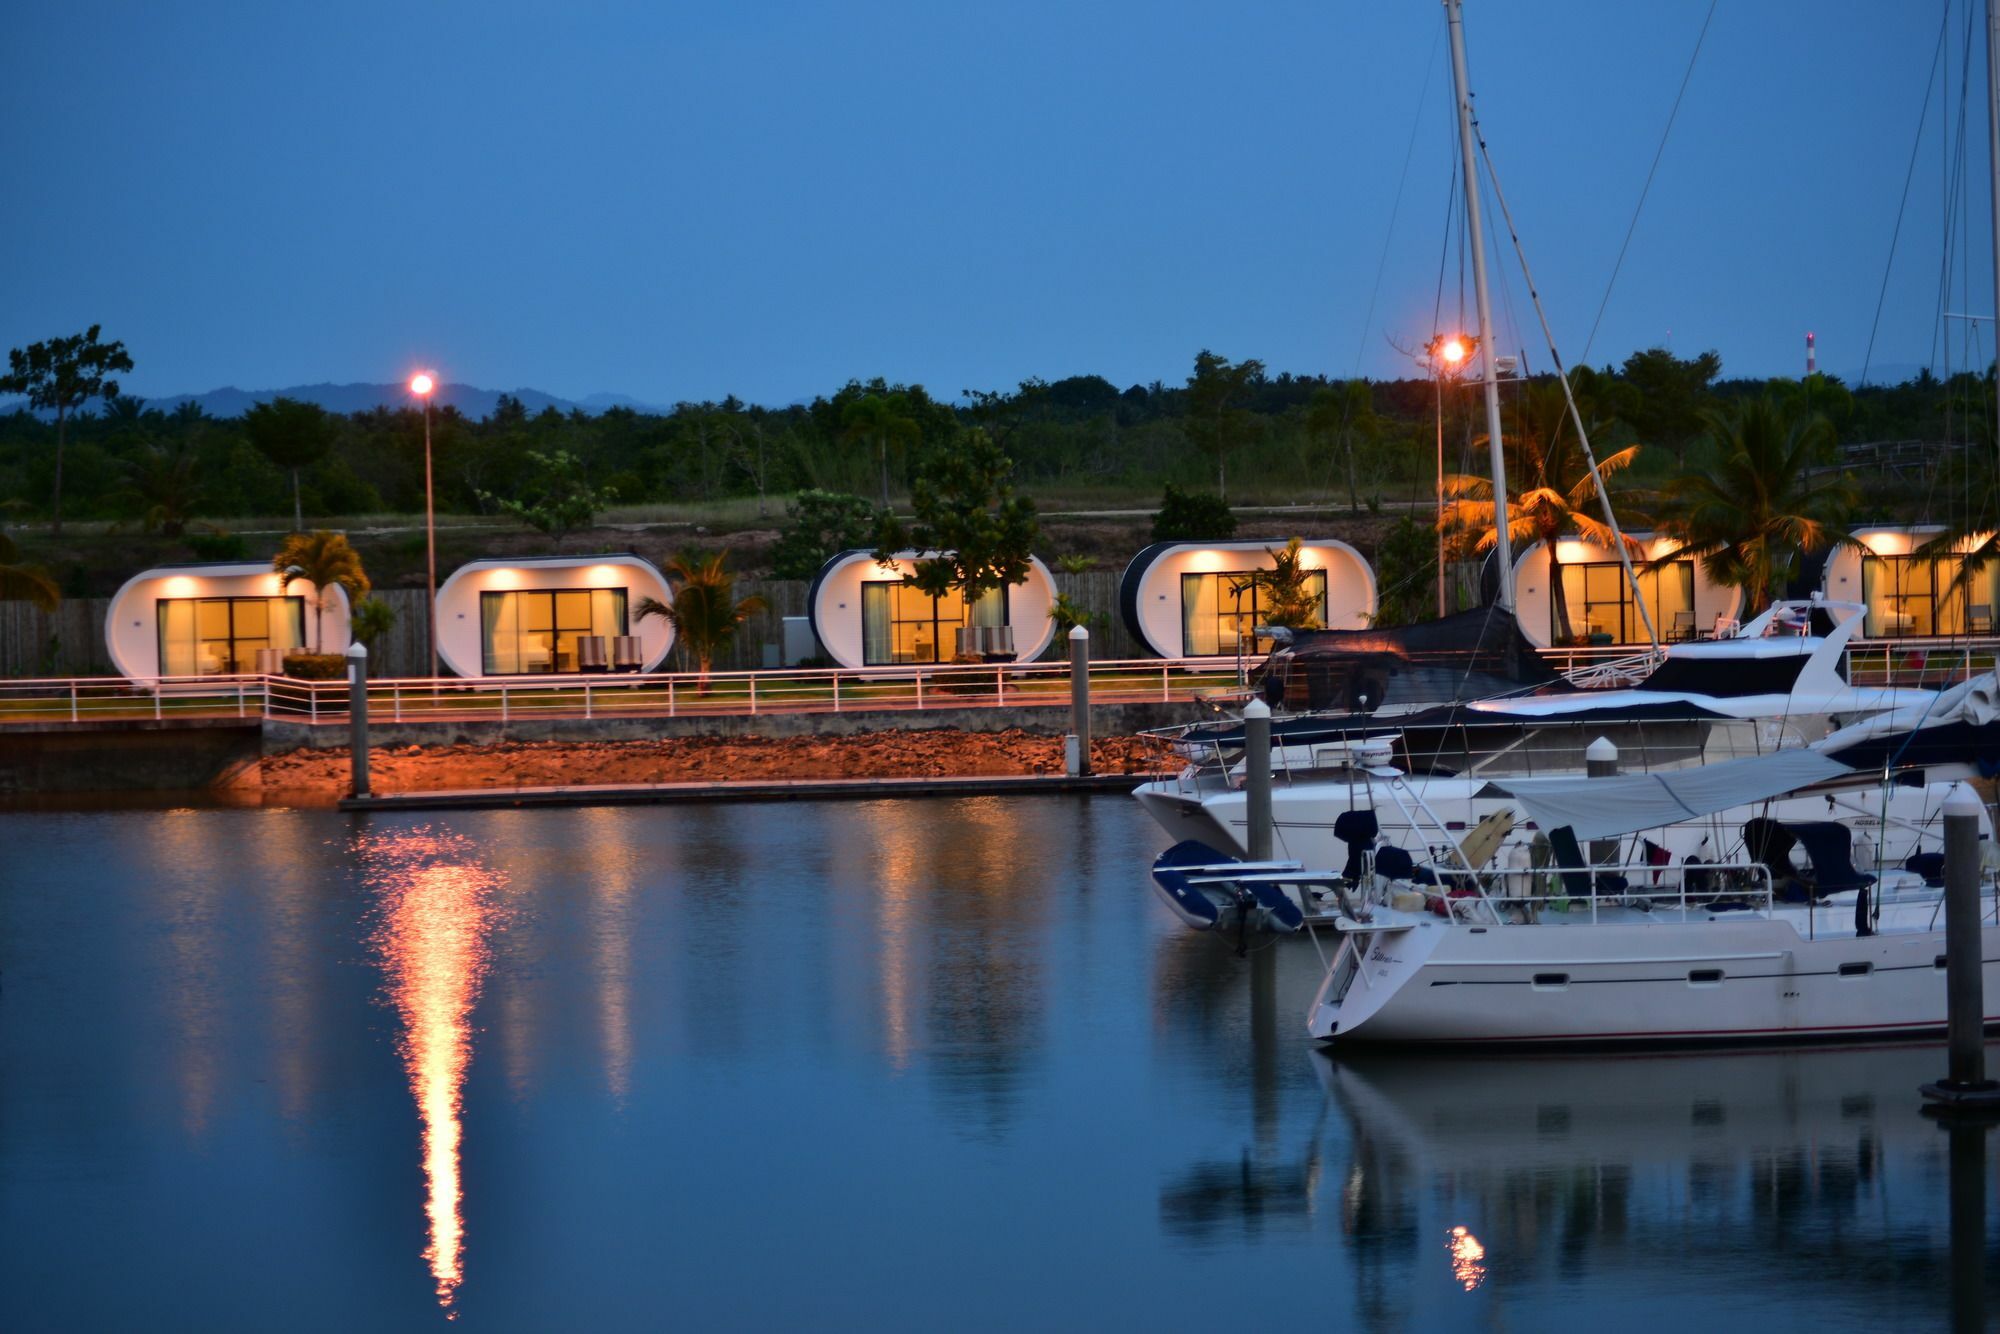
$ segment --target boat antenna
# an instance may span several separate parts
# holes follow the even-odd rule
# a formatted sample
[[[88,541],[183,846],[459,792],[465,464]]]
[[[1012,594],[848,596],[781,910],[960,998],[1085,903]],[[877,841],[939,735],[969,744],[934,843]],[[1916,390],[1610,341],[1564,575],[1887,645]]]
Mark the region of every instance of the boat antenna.
[[[1576,431],[1607,523],[1613,534],[1613,544],[1654,652],[1660,650],[1660,640],[1649,609],[1638,585],[1625,538],[1614,511],[1575,399],[1569,376],[1558,349],[1486,143],[1481,136],[1477,141],[1480,154],[1486,163],[1487,173],[1517,258],[1522,268],[1525,283],[1552,358],[1558,381],[1562,385],[1571,422]]]
[[[1509,530],[1507,485],[1496,361],[1497,342],[1492,324],[1474,146],[1474,119],[1469,88],[1462,21],[1462,0],[1444,0],[1448,22],[1463,171],[1467,238],[1472,254],[1479,331],[1477,345],[1481,360],[1493,481],[1496,555],[1499,563],[1499,607],[1512,613],[1515,609],[1513,566]]]

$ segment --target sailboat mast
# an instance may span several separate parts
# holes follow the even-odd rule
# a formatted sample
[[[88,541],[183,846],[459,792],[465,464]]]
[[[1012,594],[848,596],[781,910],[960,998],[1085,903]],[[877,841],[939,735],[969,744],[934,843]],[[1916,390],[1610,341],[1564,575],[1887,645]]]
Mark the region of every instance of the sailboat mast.
[[[2000,317],[2000,13],[1996,12],[1994,0],[1986,0],[1990,172],[1993,209],[1991,217],[1994,249],[1996,317]],[[2000,318],[1996,318],[1995,329],[1996,360],[2000,362]],[[1995,449],[2000,451],[2000,417],[1996,417]],[[2000,392],[1996,392],[1995,414],[2000,414]]]
[[[1513,565],[1507,519],[1508,503],[1496,361],[1496,340],[1491,318],[1477,172],[1475,162],[1471,107],[1462,24],[1462,0],[1444,0],[1447,12],[1462,158],[1467,219],[1467,240],[1472,252],[1478,322],[1478,348],[1482,367],[1492,471],[1496,537],[1495,555],[1499,565],[1499,606],[1514,611]]]

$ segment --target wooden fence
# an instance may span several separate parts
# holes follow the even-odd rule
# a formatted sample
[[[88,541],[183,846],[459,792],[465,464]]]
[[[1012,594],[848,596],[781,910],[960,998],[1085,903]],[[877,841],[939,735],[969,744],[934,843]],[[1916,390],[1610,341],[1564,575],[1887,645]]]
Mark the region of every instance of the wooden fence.
[[[24,602],[0,602],[0,676],[41,678],[110,675],[116,671],[105,649],[104,626],[110,598],[79,598],[64,601],[53,614],[42,613]],[[738,583],[739,596],[759,595],[768,606],[747,621],[735,645],[714,664],[718,670],[759,670],[778,665],[784,617],[806,615],[807,581],[742,579]],[[371,649],[371,674],[381,677],[412,677],[429,675],[428,652],[424,629],[424,597],[421,589],[385,589],[373,594],[395,610],[395,622]],[[1128,660],[1146,655],[1122,623],[1117,604],[1118,572],[1089,571],[1079,574],[1056,573],[1056,587],[1102,619],[1091,627],[1093,658]],[[1029,638],[1030,626],[1017,627],[1017,640]]]

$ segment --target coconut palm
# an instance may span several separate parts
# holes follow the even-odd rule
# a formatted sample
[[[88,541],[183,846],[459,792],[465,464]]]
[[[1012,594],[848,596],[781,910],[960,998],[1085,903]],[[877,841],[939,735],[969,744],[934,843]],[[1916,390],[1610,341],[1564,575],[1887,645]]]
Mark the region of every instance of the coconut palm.
[[[1312,576],[1319,571],[1304,566],[1302,557],[1303,541],[1294,535],[1281,550],[1265,549],[1273,562],[1272,570],[1257,572],[1252,578],[1263,594],[1265,603],[1260,619],[1268,625],[1294,629],[1322,629],[1319,599],[1312,585]]]
[[[1829,421],[1798,403],[1767,396],[1741,400],[1728,408],[1705,413],[1706,436],[1697,446],[1690,469],[1665,484],[1662,493],[1660,530],[1680,541],[1673,558],[1695,557],[1713,582],[1743,589],[1746,615],[1757,612],[1789,577],[1800,554],[1851,541],[1844,525],[1858,497],[1846,475],[1823,470],[1838,442]]]
[[[705,692],[714,657],[732,642],[745,620],[766,608],[765,599],[754,595],[738,599],[734,595],[735,575],[727,567],[727,551],[706,556],[685,552],[667,560],[663,570],[675,586],[670,605],[648,596],[637,603],[637,620],[658,617],[673,628],[678,645],[698,662],[698,690]]]
[[[272,562],[272,569],[278,573],[281,592],[296,579],[313,587],[308,601],[313,610],[314,650],[322,648],[320,622],[330,590],[336,586],[345,590],[351,603],[357,602],[370,591],[371,585],[359,555],[344,535],[324,530],[317,530],[311,533],[294,533],[287,537]]]
[[[1960,568],[1948,587],[1953,594],[1970,585],[1973,579],[2000,561],[2000,451],[1995,451],[1995,420],[1989,412],[1978,413],[1967,448],[1945,468],[1942,489],[1951,498],[1946,507],[1949,516],[1942,532],[1915,549],[1914,555],[1932,560],[1948,557],[1957,558]]]
[[[1572,535],[1609,550],[1616,541],[1612,527],[1605,522],[1588,462],[1574,429],[1562,384],[1550,381],[1525,386],[1515,432],[1502,442],[1510,484],[1507,532],[1516,553],[1539,541],[1549,550],[1554,630],[1560,642],[1573,636],[1560,564],[1560,540]],[[1452,474],[1443,480],[1447,501],[1438,518],[1440,528],[1484,553],[1498,544],[1491,478]],[[1579,411],[1594,438],[1602,438],[1603,430],[1590,380],[1580,370],[1573,386]],[[1633,464],[1642,446],[1635,444],[1598,458],[1598,473],[1607,481]],[[1633,494],[1612,496],[1620,527],[1643,526],[1649,520],[1631,507]],[[1627,536],[1627,552],[1639,553],[1640,545]]]
[[[19,550],[13,539],[0,532],[0,601],[27,601],[44,612],[54,613],[61,599],[57,585],[41,567],[21,563]]]

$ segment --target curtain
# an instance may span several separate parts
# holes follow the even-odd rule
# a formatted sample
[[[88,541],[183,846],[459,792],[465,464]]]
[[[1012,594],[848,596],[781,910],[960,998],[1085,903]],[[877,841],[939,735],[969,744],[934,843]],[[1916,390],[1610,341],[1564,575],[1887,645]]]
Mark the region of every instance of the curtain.
[[[512,597],[508,594],[487,592],[481,594],[482,640],[482,670],[487,675],[510,674],[518,671],[517,636],[514,629],[515,616]]]
[[[869,581],[862,584],[862,608],[863,660],[866,665],[888,664],[894,662],[890,609],[890,592],[893,585],[884,581]]]

